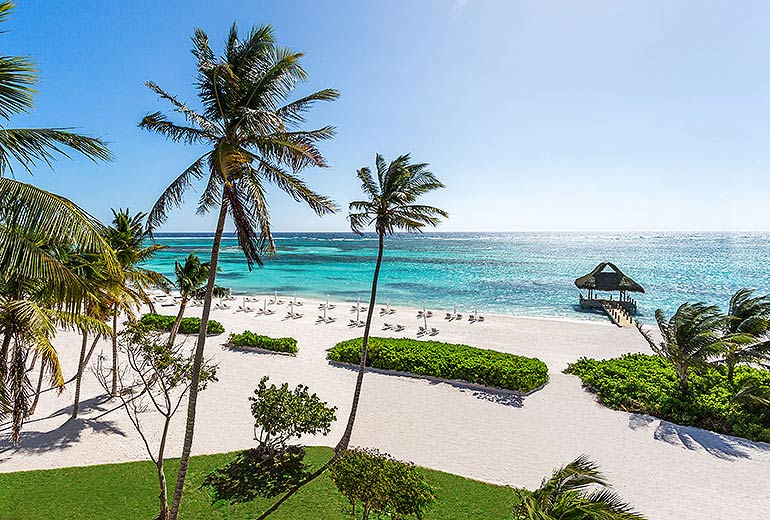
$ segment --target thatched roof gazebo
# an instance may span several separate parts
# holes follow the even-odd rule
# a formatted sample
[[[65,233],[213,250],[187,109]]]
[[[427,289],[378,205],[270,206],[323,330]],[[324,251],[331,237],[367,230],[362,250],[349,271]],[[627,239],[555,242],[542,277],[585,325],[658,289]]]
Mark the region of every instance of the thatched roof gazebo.
[[[580,298],[581,308],[602,308],[609,303],[617,305],[631,312],[636,312],[636,301],[628,296],[628,292],[645,293],[644,288],[625,274],[614,264],[610,262],[602,262],[589,273],[575,280],[575,285],[580,289],[587,289],[588,297],[584,298],[581,291]],[[597,297],[594,293],[597,291],[604,292],[620,292],[617,301],[611,294],[609,299]]]

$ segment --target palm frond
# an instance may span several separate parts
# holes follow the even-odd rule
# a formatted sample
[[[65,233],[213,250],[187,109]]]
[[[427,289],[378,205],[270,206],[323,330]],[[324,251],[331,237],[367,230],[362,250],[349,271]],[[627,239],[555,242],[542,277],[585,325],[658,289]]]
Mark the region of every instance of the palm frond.
[[[51,167],[54,156],[58,154],[69,158],[68,149],[79,153],[94,161],[100,160],[107,161],[112,160],[112,155],[104,142],[100,139],[71,132],[71,129],[61,128],[48,129],[42,128],[6,129],[0,129],[0,176],[6,171],[13,173],[13,160],[19,163],[27,172],[31,173],[34,166],[41,161]]]
[[[210,152],[203,155],[197,159],[174,180],[164,191],[154,204],[147,218],[147,225],[148,229],[153,230],[163,224],[167,219],[168,213],[171,209],[179,206],[183,201],[184,192],[190,187],[193,181],[203,178],[204,174],[203,168],[206,161],[210,159],[211,153]]]

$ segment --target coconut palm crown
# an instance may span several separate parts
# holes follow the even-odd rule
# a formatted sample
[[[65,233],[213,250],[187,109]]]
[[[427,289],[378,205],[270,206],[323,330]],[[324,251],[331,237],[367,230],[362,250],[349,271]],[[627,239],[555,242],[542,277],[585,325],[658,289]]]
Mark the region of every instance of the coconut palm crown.
[[[569,464],[554,471],[551,477],[542,481],[540,488],[530,493],[518,491],[520,502],[514,509],[514,520],[554,520],[558,519],[591,520],[644,520],[643,516],[638,513],[628,504],[622,501],[619,496],[607,488],[607,483],[601,474],[597,465],[585,456],[580,456]]]
[[[361,235],[367,227],[373,225],[378,234],[389,235],[398,230],[411,232],[422,231],[425,226],[437,226],[441,217],[445,218],[449,215],[441,209],[415,203],[421,196],[445,186],[428,170],[428,164],[424,163],[411,164],[410,154],[401,155],[388,165],[382,155],[376,154],[376,179],[368,167],[360,168],[356,173],[362,184],[362,189],[369,198],[368,200],[354,201],[349,204],[351,229]]]

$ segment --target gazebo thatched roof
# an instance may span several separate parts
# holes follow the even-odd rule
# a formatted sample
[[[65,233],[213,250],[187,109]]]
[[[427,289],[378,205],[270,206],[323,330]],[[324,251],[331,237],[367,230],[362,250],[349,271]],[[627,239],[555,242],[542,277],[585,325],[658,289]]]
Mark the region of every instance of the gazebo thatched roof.
[[[588,289],[600,291],[619,291],[636,292],[645,293],[644,288],[636,282],[627,276],[616,266],[610,262],[602,262],[588,274],[575,280],[575,285],[581,289]],[[612,270],[604,271],[608,266]]]

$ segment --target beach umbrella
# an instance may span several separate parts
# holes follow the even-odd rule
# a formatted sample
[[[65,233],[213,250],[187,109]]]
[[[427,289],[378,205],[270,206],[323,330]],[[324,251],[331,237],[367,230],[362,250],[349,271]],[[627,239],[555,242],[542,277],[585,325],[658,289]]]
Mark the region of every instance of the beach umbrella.
[[[290,314],[293,315],[294,313],[294,303],[295,302],[291,301],[289,303],[290,310]]]
[[[424,304],[423,306],[423,310],[424,326],[426,330],[427,328],[427,314]]]
[[[453,306],[453,316],[457,316],[457,307],[455,303]]]
[[[327,309],[325,306],[323,309],[323,316],[325,322],[327,318]],[[328,306],[328,303],[327,304]]]
[[[357,325],[360,320],[360,307],[357,307],[356,312],[356,319]]]
[[[325,305],[327,309],[329,306],[329,295],[327,292],[326,299],[326,305]]]
[[[243,309],[247,308],[246,307],[246,299],[244,296],[243,301]]]
[[[263,312],[265,312],[266,314],[268,303],[267,298],[265,298],[263,308]]]

